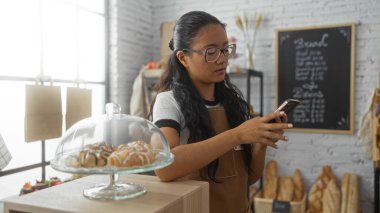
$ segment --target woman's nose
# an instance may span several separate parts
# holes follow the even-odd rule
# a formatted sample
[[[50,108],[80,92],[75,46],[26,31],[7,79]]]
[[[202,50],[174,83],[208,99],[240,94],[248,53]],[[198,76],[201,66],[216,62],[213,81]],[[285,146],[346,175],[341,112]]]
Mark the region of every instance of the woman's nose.
[[[216,59],[217,64],[221,64],[226,62],[227,60],[228,62],[228,55],[223,51],[221,51],[219,56],[217,60]]]

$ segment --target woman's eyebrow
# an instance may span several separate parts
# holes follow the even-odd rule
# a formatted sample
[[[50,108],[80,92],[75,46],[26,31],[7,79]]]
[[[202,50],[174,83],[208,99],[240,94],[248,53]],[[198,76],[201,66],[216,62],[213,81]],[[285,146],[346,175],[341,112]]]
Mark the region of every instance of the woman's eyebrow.
[[[207,44],[202,47],[202,48],[213,47],[217,47],[220,45],[212,43],[211,44]],[[225,42],[224,42],[223,46],[225,46],[230,42],[227,41]]]

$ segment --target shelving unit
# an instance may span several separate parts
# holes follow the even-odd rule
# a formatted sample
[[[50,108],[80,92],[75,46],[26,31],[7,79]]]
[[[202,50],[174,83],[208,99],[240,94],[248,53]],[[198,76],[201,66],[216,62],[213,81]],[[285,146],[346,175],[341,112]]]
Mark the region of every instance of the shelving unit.
[[[243,73],[231,73],[227,74],[229,75],[231,79],[238,78],[246,78],[246,102],[247,100],[248,104],[251,104],[251,91],[252,87],[251,83],[253,79],[258,78],[260,82],[260,105],[260,109],[259,113],[261,117],[263,114],[263,72],[255,70],[249,69],[245,69]]]
[[[372,154],[374,169],[374,212],[376,213],[380,212],[380,89],[379,87],[376,91],[373,102],[372,107],[372,139],[373,137],[372,146]]]

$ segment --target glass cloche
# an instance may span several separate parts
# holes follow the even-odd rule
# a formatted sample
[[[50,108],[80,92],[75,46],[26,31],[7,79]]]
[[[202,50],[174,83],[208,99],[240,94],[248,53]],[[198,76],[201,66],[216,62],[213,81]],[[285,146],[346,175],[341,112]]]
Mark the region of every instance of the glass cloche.
[[[96,117],[92,117],[81,120],[68,129],[59,142],[54,159],[51,162],[51,166],[55,169],[64,172],[79,174],[110,174],[110,183],[106,184],[99,184],[84,189],[84,196],[91,199],[118,200],[132,198],[146,193],[144,186],[134,183],[124,183],[118,182],[118,175],[122,174],[146,172],[165,167],[169,165],[173,162],[174,158],[167,141],[159,129],[149,121],[139,117],[122,114],[120,106],[116,104],[106,104],[106,114]]]

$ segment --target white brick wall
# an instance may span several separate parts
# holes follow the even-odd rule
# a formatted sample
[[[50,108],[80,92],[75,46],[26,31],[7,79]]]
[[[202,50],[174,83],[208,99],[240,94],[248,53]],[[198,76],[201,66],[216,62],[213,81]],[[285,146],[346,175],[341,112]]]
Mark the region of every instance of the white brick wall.
[[[308,190],[324,164],[330,164],[339,178],[346,172],[355,172],[361,176],[361,205],[364,212],[373,212],[373,191],[374,187],[372,161],[356,135],[359,124],[360,116],[365,109],[365,104],[370,92],[378,83],[380,67],[380,0],[274,0],[221,0],[215,1],[193,0],[128,1],[114,0],[117,2],[112,4],[113,20],[117,23],[113,24],[112,32],[118,34],[114,37],[116,42],[112,43],[113,54],[112,60],[114,67],[112,81],[112,98],[120,101],[125,105],[129,99],[132,83],[141,65],[152,58],[159,60],[160,40],[160,22],[174,20],[184,13],[193,10],[203,10],[211,13],[227,24],[228,34],[238,37],[238,47],[244,46],[239,42],[244,39],[235,25],[234,17],[240,10],[253,11],[258,11],[264,14],[265,20],[262,27],[258,33],[255,54],[255,68],[264,72],[264,113],[268,113],[274,110],[275,89],[274,84],[274,55],[275,51],[274,42],[276,28],[353,22],[357,23],[355,101],[355,134],[351,135],[323,134],[291,132],[287,133],[290,139],[288,143],[281,142],[278,150],[269,149],[267,158],[274,158],[279,162],[282,175],[291,175],[295,168],[300,168],[304,175]],[[243,65],[244,58],[234,62]],[[257,93],[252,95],[254,100],[258,101]],[[238,48],[238,52],[242,53],[243,48]],[[258,109],[258,102],[253,105]]]
[[[152,28],[153,24],[152,19],[152,4],[151,0],[140,1],[126,0],[111,0],[109,9],[110,13],[111,47],[110,57],[111,71],[110,83],[111,95],[111,101],[120,104],[124,113],[129,112],[129,102],[131,95],[133,82],[143,64],[152,59],[152,44],[153,32]]]

